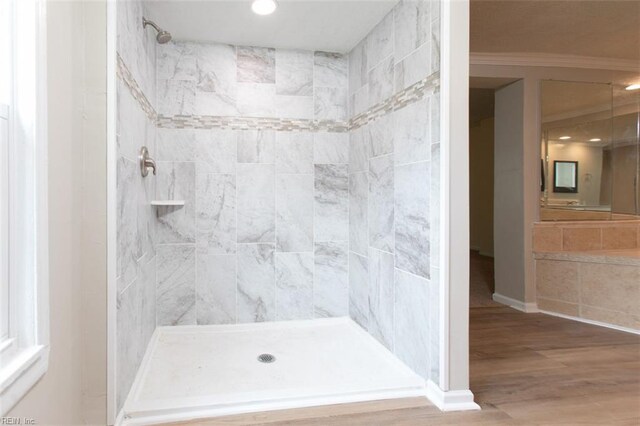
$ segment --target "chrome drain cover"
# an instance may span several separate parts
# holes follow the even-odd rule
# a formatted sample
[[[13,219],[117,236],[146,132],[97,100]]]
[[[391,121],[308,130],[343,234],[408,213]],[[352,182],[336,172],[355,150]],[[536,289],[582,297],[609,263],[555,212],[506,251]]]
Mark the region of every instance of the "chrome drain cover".
[[[275,362],[276,359],[274,355],[266,353],[262,354],[261,354],[257,357],[258,361],[262,362],[263,363],[271,363]]]

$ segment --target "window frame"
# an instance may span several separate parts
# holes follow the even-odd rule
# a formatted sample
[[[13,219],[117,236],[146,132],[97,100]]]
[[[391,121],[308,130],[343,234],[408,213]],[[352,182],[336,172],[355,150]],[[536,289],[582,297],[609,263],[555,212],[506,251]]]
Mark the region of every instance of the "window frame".
[[[9,2],[12,6],[12,27],[10,31],[12,75],[8,113],[9,119],[8,169],[9,183],[8,207],[9,237],[8,246],[9,274],[9,339],[5,340],[0,351],[0,416],[4,416],[33,386],[47,371],[49,354],[48,231],[47,105],[46,54],[46,0],[0,0]]]
[[[7,142],[3,141],[4,134],[0,134],[0,172],[3,176],[0,176],[0,285],[0,313],[3,317],[0,320],[0,355],[11,349],[13,337],[11,326],[12,322],[10,316],[10,298],[11,294],[9,274],[9,231],[10,227],[9,220],[9,149],[11,129],[10,106],[7,104],[0,103],[0,122],[3,122],[0,128],[0,132],[4,133],[3,127],[6,128]],[[6,332],[2,330],[6,328]]]

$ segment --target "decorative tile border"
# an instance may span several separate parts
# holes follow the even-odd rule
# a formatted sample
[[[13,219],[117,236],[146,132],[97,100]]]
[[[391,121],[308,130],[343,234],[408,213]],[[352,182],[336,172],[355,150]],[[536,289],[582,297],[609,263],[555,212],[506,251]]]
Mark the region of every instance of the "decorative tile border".
[[[131,73],[119,54],[117,54],[117,62],[116,73],[118,78],[126,85],[134,99],[138,102],[142,109],[150,120],[155,122],[158,116],[155,110]]]
[[[358,128],[376,120],[381,117],[389,113],[403,108],[420,100],[431,92],[436,91],[439,87],[439,72],[436,72],[401,91],[395,94],[389,98],[375,105],[364,112],[357,115],[350,119],[349,126],[350,130]]]
[[[276,118],[207,116],[191,115],[180,115],[167,117],[160,115],[157,122],[157,126],[161,128],[174,128],[178,129],[182,128],[205,129],[221,128],[237,130],[263,130],[294,131],[313,131],[346,132],[349,130],[349,124],[343,121],[298,119],[284,119]]]
[[[332,120],[290,119],[263,117],[233,117],[198,115],[184,115],[168,116],[158,115],[130,72],[121,57],[117,54],[117,76],[123,81],[148,117],[160,128],[189,129],[210,129],[219,128],[237,130],[311,131],[346,132],[368,124],[389,113],[403,108],[422,99],[426,95],[437,90],[439,86],[439,72],[434,73],[370,108],[366,111],[351,118],[348,122]]]

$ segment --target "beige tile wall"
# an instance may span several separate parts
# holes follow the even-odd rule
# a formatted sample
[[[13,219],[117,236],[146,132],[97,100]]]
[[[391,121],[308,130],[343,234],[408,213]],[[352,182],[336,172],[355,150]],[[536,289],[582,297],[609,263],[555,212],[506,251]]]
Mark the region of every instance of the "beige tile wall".
[[[559,222],[549,223],[545,222],[535,223],[533,230],[533,252],[542,252],[581,251],[635,249],[640,248],[640,220],[633,221]]]
[[[561,260],[537,259],[536,267],[537,304],[540,310],[558,313],[620,326],[640,330],[640,266],[622,265]]]

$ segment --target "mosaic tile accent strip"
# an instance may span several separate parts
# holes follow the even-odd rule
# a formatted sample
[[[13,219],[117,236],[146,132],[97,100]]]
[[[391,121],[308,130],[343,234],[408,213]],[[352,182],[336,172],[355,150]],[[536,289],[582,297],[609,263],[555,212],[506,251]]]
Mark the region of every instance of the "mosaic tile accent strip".
[[[350,119],[348,122],[333,120],[292,119],[261,117],[237,117],[190,115],[178,115],[170,116],[158,115],[135,80],[120,56],[117,55],[117,76],[123,81],[148,117],[160,128],[187,129],[216,129],[249,130],[305,131],[347,132],[356,129],[376,120],[392,112],[403,108],[420,100],[439,86],[439,72],[434,73]]]
[[[236,130],[266,130],[289,131],[313,131],[346,132],[349,130],[349,123],[341,121],[325,120],[297,119],[266,118],[240,117],[205,116],[191,115],[177,115],[168,117],[162,115],[158,117],[157,126],[161,128],[190,129],[207,129],[220,128]]]
[[[117,55],[117,62],[116,73],[118,78],[126,85],[134,99],[139,103],[142,109],[151,121],[155,122],[158,118],[156,111],[149,101],[130,71],[124,62],[119,53]]]
[[[378,119],[394,111],[399,110],[422,99],[427,95],[439,87],[439,72],[436,72],[401,91],[395,94],[389,98],[373,106],[366,111],[351,118],[349,122],[349,130],[354,130]]]

